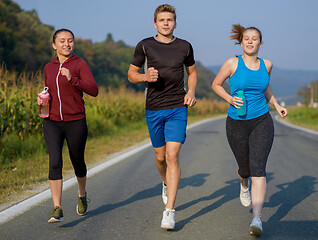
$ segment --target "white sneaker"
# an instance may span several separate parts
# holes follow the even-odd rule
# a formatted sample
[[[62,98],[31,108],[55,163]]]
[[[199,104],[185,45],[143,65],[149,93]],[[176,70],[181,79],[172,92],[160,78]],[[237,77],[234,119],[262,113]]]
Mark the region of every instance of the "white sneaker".
[[[262,227],[262,223],[260,219],[260,216],[258,216],[254,218],[253,219],[251,223],[249,228],[250,234],[254,236],[258,236],[262,234],[263,230]]]
[[[161,223],[161,228],[168,229],[174,229],[175,225],[175,210],[169,209],[168,208],[163,211],[163,217]]]
[[[245,189],[243,187],[241,183],[240,186],[240,198],[241,204],[245,207],[246,207],[250,206],[251,202],[251,198],[249,190],[249,188]]]
[[[167,187],[164,183],[163,181],[162,186],[162,199],[164,204],[166,205],[167,203],[168,198],[167,193]]]

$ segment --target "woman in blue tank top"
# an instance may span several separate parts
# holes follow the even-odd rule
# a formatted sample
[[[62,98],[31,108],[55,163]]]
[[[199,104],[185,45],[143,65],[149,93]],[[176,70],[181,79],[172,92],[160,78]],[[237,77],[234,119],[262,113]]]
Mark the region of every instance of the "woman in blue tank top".
[[[240,182],[240,200],[243,206],[248,207],[252,202],[253,214],[253,218],[249,228],[250,234],[259,236],[262,232],[262,223],[260,219],[266,191],[266,162],[272,146],[274,134],[273,122],[268,108],[266,99],[274,106],[279,115],[284,119],[287,115],[287,110],[279,105],[276,100],[269,85],[270,74],[272,69],[272,63],[268,60],[258,58],[258,52],[262,45],[262,34],[257,28],[253,27],[245,28],[240,25],[233,25],[231,40],[235,40],[243,49],[243,54],[229,59],[225,62],[213,82],[212,89],[221,97],[230,103],[226,125],[226,132],[228,141],[238,164],[238,175]],[[229,77],[231,94],[228,94],[222,86],[223,82]],[[237,95],[239,91],[243,91],[245,100]],[[251,178],[252,185],[250,195],[249,188],[249,178]]]

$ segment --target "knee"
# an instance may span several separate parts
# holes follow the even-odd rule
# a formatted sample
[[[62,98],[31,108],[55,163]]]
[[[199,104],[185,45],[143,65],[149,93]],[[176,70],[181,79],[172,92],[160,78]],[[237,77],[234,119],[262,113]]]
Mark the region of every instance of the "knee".
[[[249,178],[251,176],[250,171],[248,168],[244,169],[245,168],[239,168],[238,173],[241,178]]]
[[[167,152],[166,156],[166,160],[168,165],[171,164],[178,164],[179,157],[177,153],[173,152]]]
[[[164,153],[155,152],[155,158],[156,162],[158,162],[160,164],[165,164],[165,160],[166,161]]]
[[[156,161],[160,164],[165,164],[165,159],[166,158],[162,157],[161,158],[156,156]]]
[[[85,163],[84,160],[76,164],[74,164],[74,169],[76,177],[82,178],[86,176],[87,172],[87,168]]]

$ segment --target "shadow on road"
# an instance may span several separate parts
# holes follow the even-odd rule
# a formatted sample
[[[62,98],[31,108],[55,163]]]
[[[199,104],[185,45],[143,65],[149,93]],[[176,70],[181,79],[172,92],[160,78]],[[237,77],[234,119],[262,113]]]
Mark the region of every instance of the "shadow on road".
[[[209,213],[218,208],[227,202],[228,202],[239,197],[239,182],[238,178],[233,180],[227,181],[225,182],[226,186],[218,190],[211,194],[211,195],[196,199],[192,201],[182,205],[176,208],[176,211],[180,211],[185,209],[198,203],[205,201],[209,201],[214,199],[221,198],[215,202],[214,203],[203,208],[202,209],[191,216],[183,220],[176,223],[176,227],[174,231],[179,231],[187,224],[194,219],[199,217],[205,214]],[[271,173],[267,173],[267,182],[271,181],[273,178],[273,173],[269,172]]]
[[[259,239],[316,239],[318,235],[318,221],[284,221],[283,218],[287,216],[292,209],[315,192],[314,188],[317,183],[317,178],[309,176],[304,176],[294,181],[278,185],[276,186],[281,190],[270,196],[269,202],[264,203],[264,208],[278,208],[276,212],[263,224],[264,232]],[[217,199],[214,203],[208,205],[191,216],[176,223],[176,227],[174,231],[180,231],[186,225],[194,219],[211,212],[226,203],[234,199],[237,199],[239,194],[239,179],[234,179],[225,182],[226,186],[218,190],[207,196],[196,199],[177,207],[175,211],[181,211],[201,202]],[[139,192],[125,200],[114,204],[109,204],[103,205],[89,212],[82,218],[65,224],[60,226],[65,228],[74,226],[96,216],[130,204],[137,201],[146,199],[161,195],[161,183],[153,187]],[[189,177],[180,179],[179,190],[188,186],[198,187],[203,185],[206,181],[206,177],[211,174],[199,174]],[[267,183],[273,179],[273,172],[267,173]]]
[[[278,192],[270,196],[269,202],[264,203],[264,208],[270,208],[279,207],[277,211],[268,219],[268,221],[263,223],[264,232],[260,239],[317,239],[318,233],[318,220],[308,221],[281,221],[295,207],[315,192],[314,188],[317,183],[317,178],[309,176],[304,176],[294,181],[278,185],[277,186],[281,191]],[[189,217],[176,223],[176,227],[174,231],[179,231],[183,229],[183,227],[194,219],[211,212],[226,203],[234,199],[238,198],[238,191],[239,179],[235,179],[225,182],[227,185],[211,194],[211,195],[196,199],[180,206],[176,208],[178,212],[201,202],[217,199],[214,203],[203,208]],[[267,173],[267,183],[273,179],[273,173]],[[310,210],[307,209],[308,212],[312,212]],[[317,217],[317,213],[312,213],[315,214]]]
[[[60,227],[73,227],[80,223],[89,219],[93,217],[104,213],[115,209],[132,203],[137,201],[146,199],[161,195],[162,182],[153,187],[139,192],[137,193],[131,197],[123,201],[113,204],[108,204],[101,206],[100,207],[86,213],[84,217],[75,221],[70,222],[66,224],[61,225]],[[179,189],[180,189],[184,188],[188,186],[198,187],[203,185],[204,184],[206,180],[205,178],[211,174],[207,174],[201,173],[203,174],[197,174],[193,176],[185,178],[180,178]]]
[[[269,218],[267,222],[263,224],[265,230],[263,237],[269,239],[273,238],[290,239],[317,239],[318,233],[318,221],[286,221],[282,220],[291,210],[301,202],[307,198],[312,194],[316,192],[314,189],[315,184],[317,184],[317,178],[309,176],[302,176],[302,177],[294,181],[278,185],[276,186],[281,190],[270,197],[269,202],[264,203],[264,207],[272,208],[279,207],[277,211]],[[313,212],[307,208],[305,210],[309,212]],[[317,212],[313,214],[317,217]]]

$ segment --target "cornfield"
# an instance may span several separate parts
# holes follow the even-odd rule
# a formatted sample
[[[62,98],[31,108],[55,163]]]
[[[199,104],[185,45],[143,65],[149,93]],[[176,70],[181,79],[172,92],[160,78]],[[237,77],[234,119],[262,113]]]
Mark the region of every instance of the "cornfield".
[[[41,72],[33,74],[22,74],[18,76],[13,72],[7,71],[3,66],[0,70],[0,82],[1,86],[0,93],[0,168],[14,162],[16,158],[30,157],[38,151],[45,153],[46,150],[43,135],[42,124],[43,120],[38,116],[37,93],[43,89],[43,76]],[[136,92],[122,88],[120,89],[110,89],[100,88],[98,97],[95,98],[85,95],[87,122],[89,131],[90,138],[108,135],[117,132],[122,127],[133,123],[145,121],[144,100],[144,93]],[[198,100],[197,105],[193,108],[189,108],[189,115],[210,115],[216,113],[224,113],[227,108],[227,104],[218,102],[212,102],[206,99]]]

